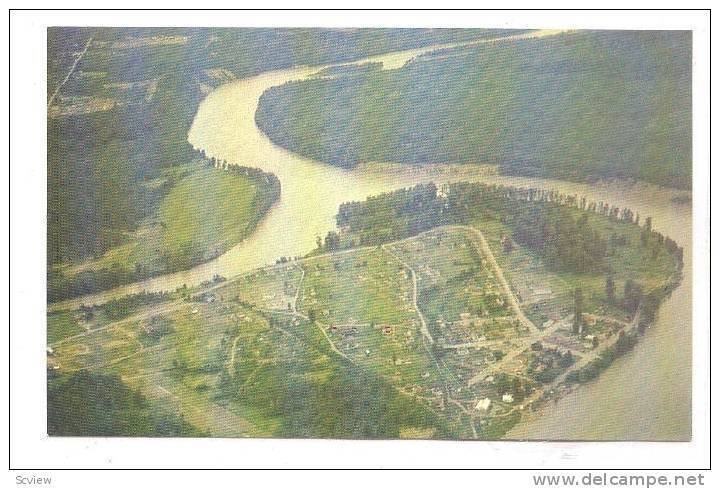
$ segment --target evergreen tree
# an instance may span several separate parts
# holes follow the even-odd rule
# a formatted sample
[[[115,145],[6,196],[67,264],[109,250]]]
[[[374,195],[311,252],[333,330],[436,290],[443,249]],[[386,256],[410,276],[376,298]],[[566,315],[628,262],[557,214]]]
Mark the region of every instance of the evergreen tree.
[[[574,293],[574,305],[575,309],[574,314],[573,329],[573,333],[581,333],[583,320],[582,321],[583,307],[583,296],[582,291],[580,287],[576,287]]]
[[[615,304],[615,283],[612,274],[607,276],[606,281],[605,290],[608,302],[611,304]]]

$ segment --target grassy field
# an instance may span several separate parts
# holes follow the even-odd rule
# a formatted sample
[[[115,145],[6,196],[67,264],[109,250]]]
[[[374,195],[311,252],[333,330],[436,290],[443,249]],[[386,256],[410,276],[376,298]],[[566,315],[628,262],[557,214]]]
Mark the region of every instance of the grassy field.
[[[389,71],[360,71],[328,79],[310,79],[272,88],[263,95],[256,117],[257,124],[277,144],[329,164],[351,167],[360,162],[391,161],[416,164],[454,162],[461,163],[498,164],[504,172],[578,180],[619,177],[645,180],[656,184],[687,189],[691,187],[691,39],[688,32],[581,31],[548,37],[457,48],[421,56],[400,69]]]
[[[292,311],[303,274],[302,269],[298,263],[274,268],[257,270],[231,282],[222,289],[222,294],[259,307],[267,310]]]
[[[166,169],[155,180],[144,182],[148,186],[165,186],[169,189],[157,205],[157,210],[142,221],[137,230],[125,233],[122,242],[95,259],[87,259],[77,264],[68,263],[51,267],[48,290],[50,300],[103,289],[155,275],[188,268],[218,256],[250,234],[261,217],[277,196],[278,189],[260,178],[212,168],[198,160],[194,164]]]
[[[172,189],[161,203],[157,215],[157,220],[162,224],[163,230],[159,245],[159,251],[170,256],[172,260],[185,261],[185,265],[198,262],[192,258],[199,255],[205,258],[207,254],[216,255],[243,239],[251,230],[257,210],[254,205],[257,192],[254,182],[240,176],[208,168],[203,168],[181,181]]]
[[[607,257],[607,270],[603,273],[580,273],[553,271],[546,266],[538,254],[517,245],[512,253],[503,253],[500,238],[512,234],[509,227],[496,220],[480,219],[472,221],[473,226],[483,229],[491,247],[513,288],[524,304],[524,311],[538,326],[552,318],[560,318],[572,312],[573,292],[577,287],[582,288],[586,310],[594,312],[601,311],[610,315],[625,316],[629,314],[608,303],[605,287],[607,276],[611,274],[616,284],[616,295],[622,297],[624,284],[628,279],[637,282],[646,292],[662,287],[675,272],[677,264],[672,256],[664,252],[654,255],[651,249],[641,246],[641,231],[638,226],[630,223],[614,222],[597,214],[587,214],[590,225],[604,236],[614,235],[625,238],[627,244],[616,248],[612,255]],[[541,297],[532,293],[545,288],[550,293]],[[583,213],[579,210],[575,211],[577,218]]]
[[[469,238],[462,232],[441,230],[437,230],[419,236],[414,239],[387,247],[417,272],[419,279],[418,299],[419,305],[425,313],[432,329],[439,333],[437,329],[441,323],[459,321],[462,315],[481,317],[487,319],[511,315],[495,278]]]
[[[411,284],[403,267],[381,249],[375,249],[329,258],[313,259],[304,264],[306,274],[298,306],[302,310],[308,312],[313,310],[322,321],[331,321],[335,323],[346,323],[357,322],[379,324],[396,323],[407,319],[408,313],[412,314],[411,293]]]

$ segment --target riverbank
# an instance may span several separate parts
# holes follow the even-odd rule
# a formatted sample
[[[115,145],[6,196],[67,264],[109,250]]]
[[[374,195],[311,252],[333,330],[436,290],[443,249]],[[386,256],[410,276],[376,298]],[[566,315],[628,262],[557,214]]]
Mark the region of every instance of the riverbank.
[[[566,440],[570,438],[580,440],[690,441],[691,435],[691,364],[688,360],[691,356],[691,328],[687,318],[691,317],[692,297],[691,289],[692,273],[687,261],[691,258],[686,254],[683,275],[675,274],[667,290],[662,292],[663,300],[656,309],[654,321],[644,328],[636,326],[632,330],[638,341],[631,341],[632,348],[613,358],[613,362],[603,362],[594,374],[579,382],[559,385],[531,410],[524,411],[521,419],[503,438],[510,440]],[[656,392],[652,403],[645,397]]]
[[[125,243],[111,249],[100,258],[75,265],[68,264],[53,266],[48,273],[48,299],[50,303],[94,293],[150,278],[191,268],[215,259],[250,235],[280,196],[280,183],[275,175],[251,168],[231,167],[198,156],[196,161],[188,165],[167,170],[168,176],[147,184],[165,187],[164,195],[159,201],[156,209],[141,223],[140,228],[124,239]]]
[[[330,78],[311,77],[274,86],[262,94],[255,117],[257,125],[276,144],[303,156],[350,169],[363,162],[383,160],[414,164],[433,162],[473,163],[480,160],[501,166],[502,173],[527,177],[556,178],[581,182],[601,178],[632,178],[683,189],[691,189],[690,38],[687,33],[578,31],[556,35],[539,35],[452,47],[416,57],[394,70],[349,70]],[[654,49],[658,44],[668,47],[661,55]],[[630,81],[642,77],[643,85]]]

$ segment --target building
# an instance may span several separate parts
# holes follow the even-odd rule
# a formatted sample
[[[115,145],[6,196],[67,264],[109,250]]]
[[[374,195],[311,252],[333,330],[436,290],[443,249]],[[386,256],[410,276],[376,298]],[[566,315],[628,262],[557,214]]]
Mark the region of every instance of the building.
[[[491,401],[489,398],[485,398],[481,400],[475,405],[475,410],[483,411],[487,411],[490,409],[491,405]]]

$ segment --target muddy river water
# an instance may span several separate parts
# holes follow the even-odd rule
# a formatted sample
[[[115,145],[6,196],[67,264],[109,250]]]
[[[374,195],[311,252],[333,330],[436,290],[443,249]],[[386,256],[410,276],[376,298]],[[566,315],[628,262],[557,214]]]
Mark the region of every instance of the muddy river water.
[[[255,125],[254,116],[260,96],[266,89],[316,73],[322,67],[300,67],[266,73],[227,84],[210,93],[200,106],[188,138],[195,147],[232,164],[258,168],[276,174],[282,184],[282,195],[251,236],[215,260],[189,270],[154,278],[90,297],[79,298],[77,302],[101,301],[110,297],[147,290],[169,290],[185,284],[193,286],[218,274],[228,277],[274,262],[280,256],[302,256],[316,247],[316,238],[334,228],[334,218],[340,203],[424,182],[477,181],[552,189],[637,210],[643,216],[652,216],[654,225],[659,231],[674,238],[686,251],[685,275],[680,285],[660,309],[658,321],[647,333],[635,350],[616,362],[595,381],[576,390],[517,426],[507,437],[517,439],[648,439],[681,440],[690,437],[692,302],[690,272],[692,268],[691,205],[671,201],[682,192],[642,184],[612,183],[586,184],[544,179],[499,176],[487,165],[433,165],[418,167],[388,163],[369,163],[349,171],[305,158],[274,145]],[[424,48],[374,57],[362,61],[381,61],[385,69],[399,68],[408,60],[432,49]],[[536,31],[518,37],[553,35],[556,31]]]

